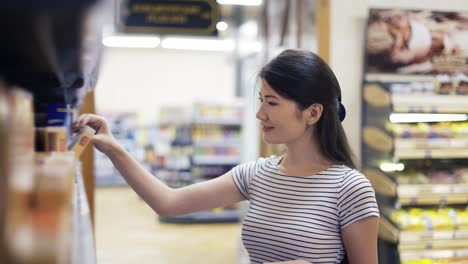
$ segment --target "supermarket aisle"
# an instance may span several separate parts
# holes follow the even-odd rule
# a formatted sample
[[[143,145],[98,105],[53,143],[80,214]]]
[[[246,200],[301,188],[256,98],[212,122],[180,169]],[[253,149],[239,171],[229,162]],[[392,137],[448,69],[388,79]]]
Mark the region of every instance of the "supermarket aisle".
[[[105,264],[136,263],[143,264],[147,263],[158,264],[177,264],[192,263],[217,264],[221,263],[230,264],[238,263],[238,252],[240,233],[240,224],[185,225],[160,224],[153,212],[130,188],[96,188],[96,241],[98,264]]]

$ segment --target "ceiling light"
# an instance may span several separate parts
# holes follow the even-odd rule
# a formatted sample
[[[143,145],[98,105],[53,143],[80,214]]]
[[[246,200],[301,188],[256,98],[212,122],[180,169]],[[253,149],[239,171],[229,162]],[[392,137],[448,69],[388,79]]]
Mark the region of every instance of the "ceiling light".
[[[380,165],[380,169],[383,171],[387,172],[402,171],[403,171],[405,167],[403,163],[381,163]]]
[[[227,30],[228,26],[229,25],[225,22],[221,21],[217,23],[216,26],[217,30],[222,31],[223,31]]]
[[[108,36],[103,38],[102,42],[104,46],[109,47],[134,48],[156,48],[160,43],[160,38],[153,36]]]
[[[213,51],[232,51],[234,48],[234,41],[229,39],[224,40],[220,39],[195,38],[189,38],[170,37],[163,39],[161,44],[163,48],[170,49],[194,50]]]
[[[262,0],[217,0],[217,3],[221,4],[232,5],[245,5],[258,6],[262,4]]]
[[[468,114],[440,114],[418,113],[392,113],[390,116],[390,121],[393,123],[407,123],[430,122],[435,122],[456,121],[464,121],[468,120]]]

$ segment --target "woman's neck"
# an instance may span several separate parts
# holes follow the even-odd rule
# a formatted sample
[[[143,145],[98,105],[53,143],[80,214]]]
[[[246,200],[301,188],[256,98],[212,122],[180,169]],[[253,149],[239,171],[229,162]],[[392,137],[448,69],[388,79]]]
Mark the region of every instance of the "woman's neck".
[[[322,154],[320,146],[316,140],[310,140],[307,142],[297,142],[289,144],[286,144],[287,149],[287,153],[281,161],[280,165],[280,169],[287,174],[293,173],[297,175],[311,175],[324,170],[328,168],[333,165],[333,162],[328,159]]]

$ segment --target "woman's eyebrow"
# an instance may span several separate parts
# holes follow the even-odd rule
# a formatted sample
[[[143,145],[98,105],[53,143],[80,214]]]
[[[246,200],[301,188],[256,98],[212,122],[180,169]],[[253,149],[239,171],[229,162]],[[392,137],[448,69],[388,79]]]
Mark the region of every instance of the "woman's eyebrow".
[[[267,95],[269,94],[265,95],[265,98],[273,98],[279,100],[279,98],[278,97],[273,95]],[[259,94],[260,98],[262,95],[260,92]]]

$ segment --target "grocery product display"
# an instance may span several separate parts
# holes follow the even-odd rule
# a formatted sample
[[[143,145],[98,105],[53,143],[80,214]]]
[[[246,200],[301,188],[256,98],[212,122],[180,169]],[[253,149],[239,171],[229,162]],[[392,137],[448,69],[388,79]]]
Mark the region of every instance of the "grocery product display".
[[[375,189],[381,214],[379,233],[379,263],[466,263],[468,256],[468,231],[466,223],[468,200],[468,110],[466,53],[458,41],[466,35],[467,20],[461,18],[467,15],[462,11],[388,9],[369,9],[366,33],[365,60],[362,91],[362,162],[363,170]]]
[[[467,207],[468,201],[468,96],[461,94],[455,94],[454,90],[450,93],[439,94],[440,76],[416,76],[411,82],[407,77],[392,76],[393,80],[384,79],[377,75],[367,75],[363,90],[363,132],[362,139],[363,145],[362,154],[363,170],[372,183],[376,192],[381,212],[381,221],[379,250],[380,258],[386,263],[462,263],[468,255],[466,248],[468,244]]]
[[[190,108],[174,107],[165,107],[160,110],[160,122],[158,134],[158,141],[155,148],[158,158],[158,166],[156,170],[156,176],[172,187],[176,188],[203,181],[222,175],[241,162],[241,141],[242,133],[241,126],[243,118],[243,109],[241,101],[237,100],[225,103],[209,102],[195,102]],[[160,218],[161,221],[172,222],[234,222],[239,220],[239,215],[233,204],[227,208],[218,208],[212,211],[196,213],[177,217],[166,217]]]
[[[142,148],[138,143],[136,139],[137,129],[137,122],[138,116],[136,113],[128,112],[124,112],[120,113],[100,113],[108,122],[111,130],[114,136],[124,148],[141,162],[140,153]],[[94,151],[95,165],[94,171],[95,175],[96,185],[100,187],[113,186],[127,186],[127,183],[106,155],[96,150]]]
[[[1,254],[0,263],[83,263],[83,255],[95,256],[93,240],[86,240],[87,245],[82,244],[82,238],[87,234],[92,234],[89,211],[80,211],[87,202],[85,193],[83,201],[77,202],[75,195],[78,195],[76,181],[79,176],[80,167],[74,152],[56,146],[50,149],[43,149],[39,152],[35,151],[39,145],[43,147],[48,144],[34,144],[38,142],[44,143],[50,139],[44,135],[50,135],[49,131],[59,131],[49,126],[37,130],[47,133],[35,133],[34,121],[33,98],[30,93],[15,87],[7,87],[3,83],[0,89],[0,133],[1,157],[2,163],[0,167],[1,186],[0,209],[0,250]],[[82,219],[88,219],[88,224],[82,225]],[[63,138],[66,147],[67,138]],[[75,233],[76,229],[80,229],[80,233]],[[38,135],[44,136],[35,140]]]

